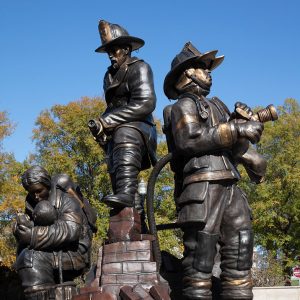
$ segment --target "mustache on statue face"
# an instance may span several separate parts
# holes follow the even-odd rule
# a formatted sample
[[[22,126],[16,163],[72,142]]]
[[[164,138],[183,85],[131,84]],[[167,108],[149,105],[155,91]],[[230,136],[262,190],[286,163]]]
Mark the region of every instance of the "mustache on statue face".
[[[111,60],[111,67],[115,69],[118,69],[119,68],[119,64],[118,64],[117,60]]]
[[[208,85],[203,82],[196,77],[197,76],[191,75],[189,77],[191,80],[202,88],[207,89],[209,90],[211,85]]]

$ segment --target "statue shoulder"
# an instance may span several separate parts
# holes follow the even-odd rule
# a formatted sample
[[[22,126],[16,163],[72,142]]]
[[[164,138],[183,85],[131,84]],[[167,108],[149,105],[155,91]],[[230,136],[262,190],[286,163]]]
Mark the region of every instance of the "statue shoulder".
[[[61,213],[61,215],[70,214],[75,216],[76,215],[77,216],[76,219],[82,219],[82,211],[81,204],[77,198],[70,194],[66,192],[62,192],[61,195],[61,201],[60,205],[59,210]]]
[[[129,69],[138,70],[144,70],[152,73],[152,70],[150,65],[142,59],[135,57],[131,57],[133,58],[130,58],[129,62],[127,62]]]
[[[197,111],[197,108],[194,102],[191,98],[186,97],[180,99],[175,103],[172,105],[171,114],[171,119],[176,122],[183,117],[187,115],[195,115]]]
[[[218,107],[223,110],[229,115],[230,115],[230,111],[223,101],[222,101],[217,97],[213,96],[215,97],[213,97],[209,100],[212,102]]]
[[[178,100],[174,105],[174,107],[180,107],[185,108],[194,109],[196,108],[195,99],[189,94],[183,94],[179,96]]]
[[[148,83],[153,83],[153,73],[151,68],[149,64],[144,61],[140,59],[135,60],[133,63],[128,65],[128,76],[127,80],[135,85],[135,84]]]
[[[145,62],[141,59],[137,57],[131,57],[126,61],[127,65],[131,66],[129,65],[133,65],[139,62],[142,63],[143,63]]]
[[[59,188],[60,189],[66,192],[70,188],[74,188],[75,183],[73,181],[69,175],[65,174],[58,174],[54,176],[53,175],[52,182],[53,187]]]

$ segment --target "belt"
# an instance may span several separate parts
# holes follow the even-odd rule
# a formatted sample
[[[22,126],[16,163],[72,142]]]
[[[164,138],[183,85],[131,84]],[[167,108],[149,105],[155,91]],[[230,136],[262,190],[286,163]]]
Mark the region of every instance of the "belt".
[[[238,179],[236,175],[233,171],[227,170],[220,170],[216,171],[212,171],[203,173],[197,173],[190,175],[186,177],[185,178],[183,182],[183,186],[187,185],[194,182],[205,181],[227,180],[236,180]]]

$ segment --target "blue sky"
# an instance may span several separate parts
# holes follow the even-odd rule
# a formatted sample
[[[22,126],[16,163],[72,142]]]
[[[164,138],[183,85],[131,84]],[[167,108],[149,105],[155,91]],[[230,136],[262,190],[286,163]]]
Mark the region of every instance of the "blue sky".
[[[142,58],[150,64],[154,72],[155,86],[158,102],[154,115],[161,119],[163,106],[170,104],[163,92],[163,80],[170,68],[171,61],[187,41],[191,41],[202,52],[218,49],[220,55],[226,55],[223,64],[212,73],[213,81],[211,96],[219,96],[232,111],[235,102],[239,100],[247,103],[251,106],[274,104],[281,105],[288,96],[300,100],[299,84],[300,54],[300,20],[299,16],[300,2],[296,0],[279,1],[275,0],[245,0],[209,1],[199,0],[181,1],[177,0],[145,1],[78,1],[60,0],[42,1],[34,0],[0,0],[0,42],[1,46],[0,67],[0,110],[6,110],[11,120],[17,123],[15,133],[4,142],[5,151],[13,152],[19,161],[24,160],[30,152],[34,152],[34,145],[31,141],[32,129],[39,113],[55,104],[64,104],[85,96],[103,96],[102,79],[109,63],[108,56],[93,52],[101,44],[97,27],[99,19],[104,19],[112,23],[117,23],[127,29],[131,35],[144,39],[146,43],[135,55]]]

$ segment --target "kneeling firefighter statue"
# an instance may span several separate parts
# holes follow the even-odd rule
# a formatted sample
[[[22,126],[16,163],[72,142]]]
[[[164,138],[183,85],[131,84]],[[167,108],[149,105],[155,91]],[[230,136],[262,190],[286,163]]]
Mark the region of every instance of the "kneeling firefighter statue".
[[[164,128],[170,153],[159,161],[154,168],[149,180],[147,199],[150,232],[156,235],[156,229],[152,204],[155,180],[160,170],[169,162],[174,173],[175,186],[174,195],[178,216],[176,227],[182,227],[184,248],[183,269],[183,296],[187,299],[212,299],[211,288],[211,279],[217,242],[220,246],[221,264],[222,299],[253,299],[251,273],[253,245],[253,234],[251,222],[251,211],[245,194],[236,184],[240,177],[237,167],[238,164],[243,164],[251,180],[257,183],[262,183],[266,169],[266,160],[249,145],[249,141],[254,144],[259,142],[263,129],[263,122],[277,119],[276,109],[271,105],[255,114],[251,110],[247,105],[240,102],[235,103],[235,111],[231,113],[223,102],[215,97],[210,99],[206,98],[210,91],[212,80],[209,73],[223,62],[224,56],[216,57],[217,50],[201,54],[190,42],[185,44],[184,49],[172,60],[171,69],[164,80],[164,91],[169,99],[179,99],[174,105],[167,106],[164,110]]]
[[[87,199],[84,198],[78,185],[66,174],[60,174],[50,177],[49,173],[42,166],[32,166],[22,175],[22,185],[28,193],[25,202],[25,213],[19,213],[14,224],[13,232],[18,243],[17,258],[14,266],[17,271],[24,289],[25,299],[32,300],[60,299],[69,300],[76,294],[74,279],[88,271],[91,263],[91,253],[92,237],[96,230],[96,213]]]

